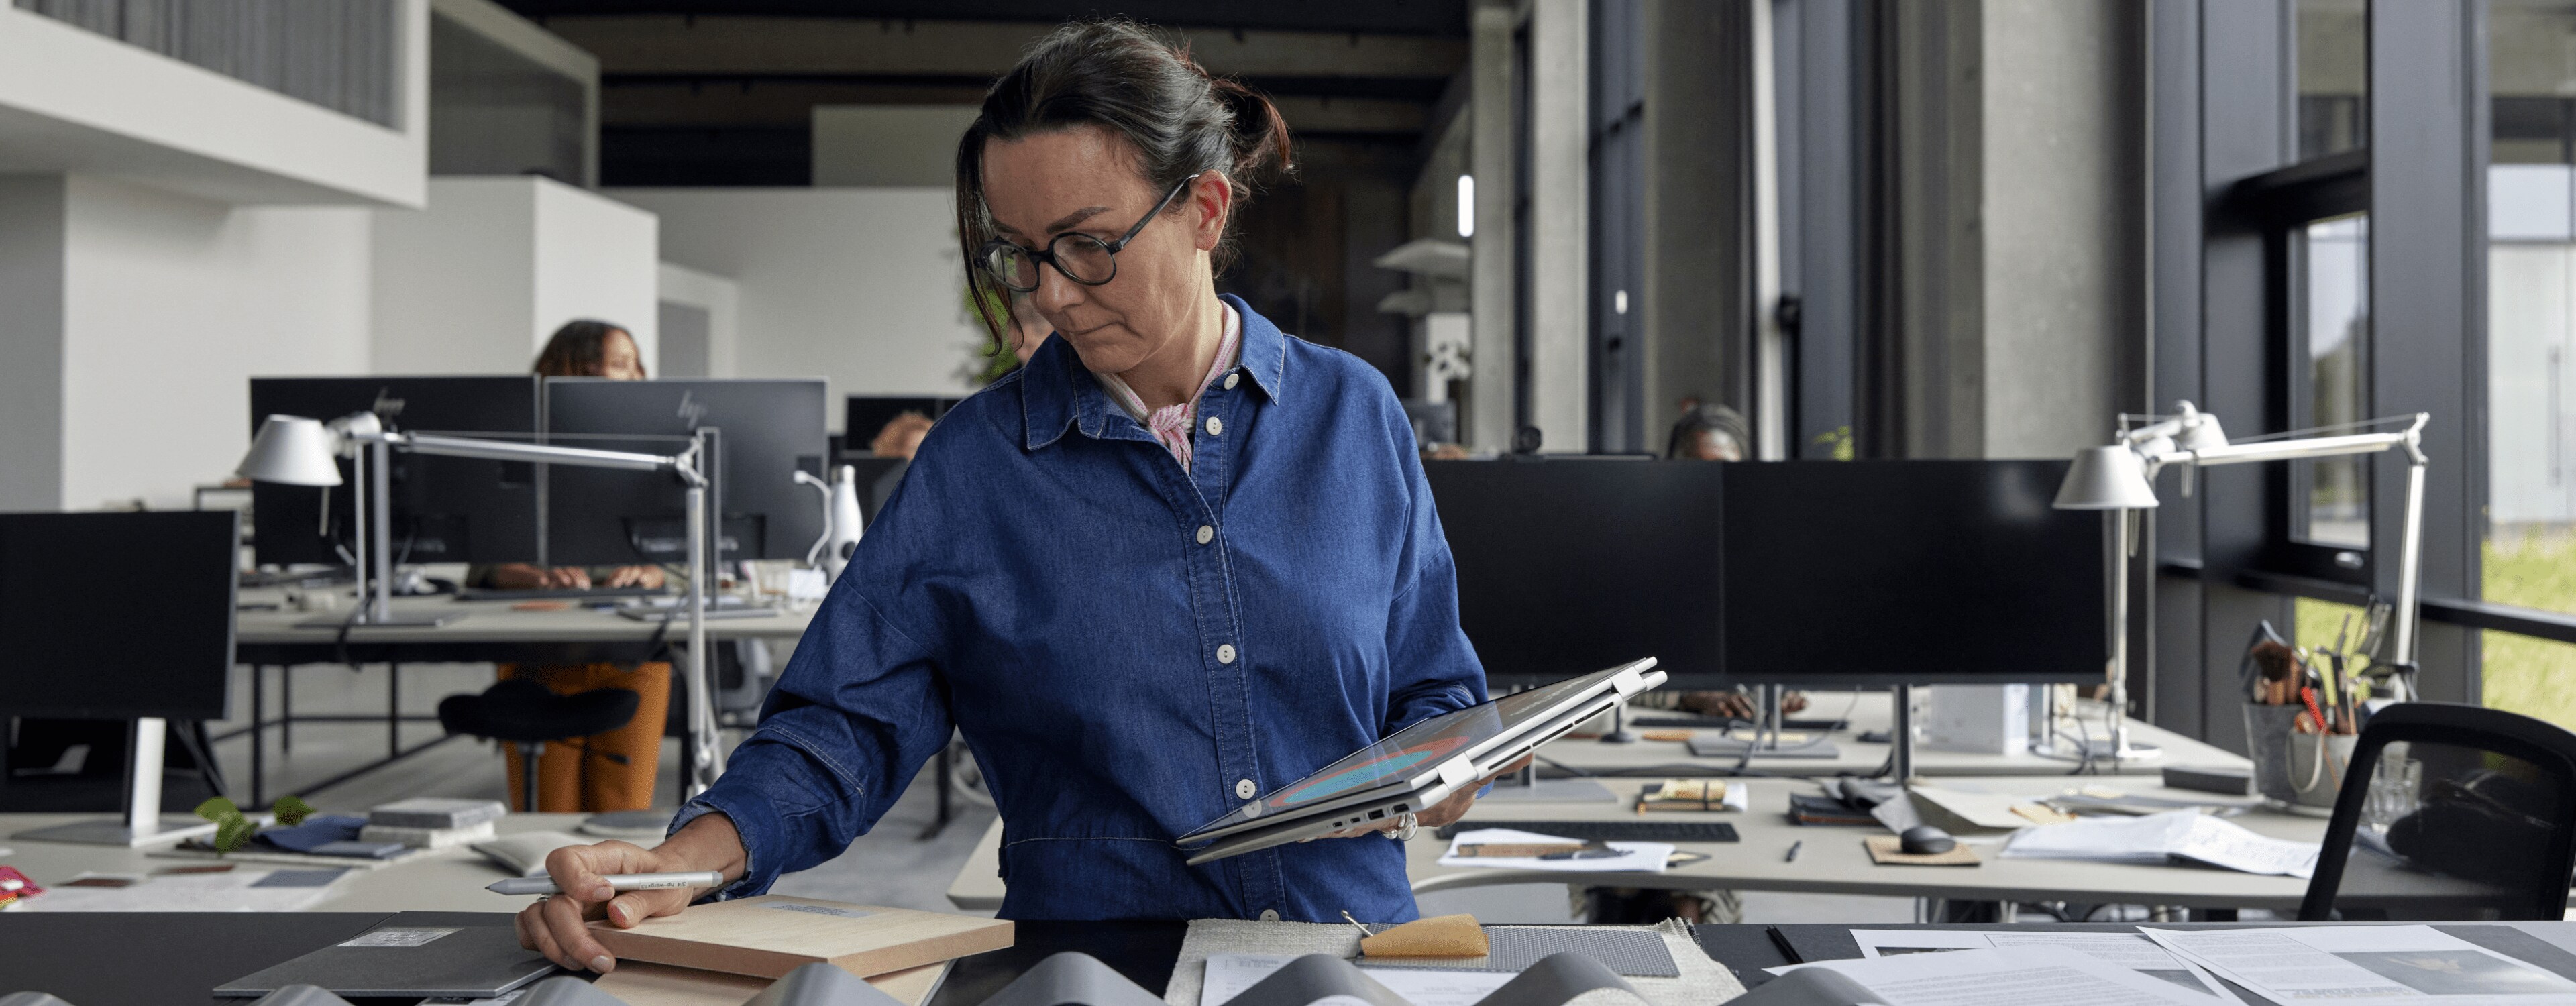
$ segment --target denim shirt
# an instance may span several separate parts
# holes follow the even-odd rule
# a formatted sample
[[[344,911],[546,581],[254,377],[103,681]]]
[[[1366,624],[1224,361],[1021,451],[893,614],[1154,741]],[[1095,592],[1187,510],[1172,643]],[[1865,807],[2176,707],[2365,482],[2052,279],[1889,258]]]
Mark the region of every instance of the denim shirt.
[[[1292,844],[1190,868],[1172,839],[1416,721],[1485,700],[1484,672],[1458,621],[1454,570],[1405,415],[1384,377],[1351,355],[1294,338],[1229,296],[1243,320],[1241,361],[1201,397],[1189,471],[1110,399],[1062,337],[1048,340],[1024,368],[960,403],[938,423],[818,613],[725,775],[678,816],[672,828],[711,810],[727,813],[748,849],[747,874],[718,897],[756,895],[780,875],[831,860],[871,827],[956,728],[972,749],[1003,820],[1004,918],[1095,919],[1280,918],[1307,921],[1415,919],[1402,845],[1375,835]]]

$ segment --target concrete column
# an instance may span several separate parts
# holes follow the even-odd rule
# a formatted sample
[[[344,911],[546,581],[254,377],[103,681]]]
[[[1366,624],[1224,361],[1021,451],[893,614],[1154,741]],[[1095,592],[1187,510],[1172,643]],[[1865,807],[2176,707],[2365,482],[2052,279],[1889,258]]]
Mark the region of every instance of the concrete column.
[[[1739,0],[1646,0],[1643,12],[1645,63],[1644,151],[1645,339],[1643,389],[1648,444],[1658,450],[1684,396],[1754,414],[1750,327],[1753,268],[1748,192],[1751,183],[1749,5]]]
[[[1462,442],[1477,451],[1509,450],[1513,431],[1514,316],[1512,95],[1514,11],[1510,6],[1485,3],[1473,8],[1470,79],[1470,166],[1476,180],[1471,299],[1472,327],[1468,399],[1462,406]]]
[[[1532,0],[1529,16],[1531,217],[1530,221],[1531,399],[1529,422],[1541,431],[1544,451],[1580,453],[1586,449],[1588,415],[1589,221],[1588,150],[1589,135],[1588,20],[1585,0]]]
[[[0,176],[0,307],[0,397],[0,511],[58,509],[63,505],[64,427],[65,179],[61,176]]]

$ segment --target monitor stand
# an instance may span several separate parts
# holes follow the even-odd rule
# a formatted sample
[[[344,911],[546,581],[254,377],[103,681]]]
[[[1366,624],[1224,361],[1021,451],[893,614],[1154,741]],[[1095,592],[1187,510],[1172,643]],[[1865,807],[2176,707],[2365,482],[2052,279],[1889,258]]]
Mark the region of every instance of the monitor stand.
[[[126,810],[123,819],[92,819],[18,832],[11,836],[16,839],[139,848],[176,843],[190,838],[214,834],[217,824],[192,815],[161,814],[160,809],[167,725],[163,718],[145,717],[135,719],[129,761]]]
[[[2096,760],[2119,761],[2153,759],[2161,756],[2163,749],[2154,745],[2134,744],[2129,741],[2125,718],[2115,704],[2110,717],[2109,736],[2100,738],[2084,737],[2062,737],[2057,734],[2057,685],[2036,685],[2044,690],[2039,736],[2031,745],[2031,753],[2038,756],[2080,762]]]

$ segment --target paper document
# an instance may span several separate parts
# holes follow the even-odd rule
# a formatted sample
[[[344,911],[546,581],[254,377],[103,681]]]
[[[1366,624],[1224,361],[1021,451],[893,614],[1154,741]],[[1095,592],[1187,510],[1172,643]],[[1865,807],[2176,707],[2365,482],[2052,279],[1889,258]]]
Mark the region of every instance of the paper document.
[[[2278,1003],[2325,1002],[2352,1004],[2423,1000],[2435,996],[2445,1006],[2576,1006],[2576,982],[2422,925],[2384,925],[2190,931],[2142,929],[2162,946]]]
[[[2103,817],[2029,828],[2017,833],[2000,854],[2004,858],[2032,858],[2134,863],[2192,862],[2250,873],[2310,877],[2319,853],[2319,845],[2265,837],[2233,823],[2193,811],[2178,811],[2134,817]]]
[[[1876,959],[1829,961],[1772,969],[1775,974],[1808,968],[1828,969],[1854,979],[1892,1006],[1988,1006],[2004,1002],[2019,1006],[2209,1006],[2209,997],[2060,946],[2023,946],[1907,954]]]
[[[24,900],[25,912],[92,912],[115,911],[184,912],[287,911],[306,909],[330,896],[331,886],[264,886],[260,883],[279,871],[238,869],[224,873],[159,875],[123,887],[52,887],[43,895]]]
[[[1417,1006],[1471,1006],[1519,975],[1507,972],[1446,971],[1425,969],[1363,967],[1368,976]],[[1267,954],[1215,954],[1208,956],[1199,1006],[1220,1006],[1295,959],[1298,955]]]
[[[1460,857],[1457,848],[1465,844],[1571,843],[1579,840],[1509,829],[1479,829],[1456,833],[1449,849],[1438,862],[1443,867],[1470,867],[1573,872],[1662,872],[1676,847],[1670,843],[1613,841],[1604,844],[1621,854],[1615,857],[1568,859],[1544,859],[1525,857]]]
[[[2104,963],[2231,1002],[2231,998],[2206,971],[2170,952],[2144,935],[2134,933],[2090,932],[1910,930],[1879,930],[1855,929],[1850,932],[1866,959],[1961,950],[2029,946],[2062,946]]]

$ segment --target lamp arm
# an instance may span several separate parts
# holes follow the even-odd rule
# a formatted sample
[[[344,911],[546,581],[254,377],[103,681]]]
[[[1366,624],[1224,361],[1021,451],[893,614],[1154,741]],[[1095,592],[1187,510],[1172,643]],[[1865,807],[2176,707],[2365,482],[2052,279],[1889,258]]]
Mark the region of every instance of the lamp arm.
[[[2410,431],[2362,434],[2234,444],[2201,451],[2176,451],[2159,455],[2150,460],[2158,464],[2173,463],[2215,466],[2286,460],[2379,453],[2414,442],[2416,434]]]
[[[661,471],[682,467],[682,455],[659,455],[457,437],[389,432],[380,435],[384,442],[398,450],[429,455],[642,471]]]

